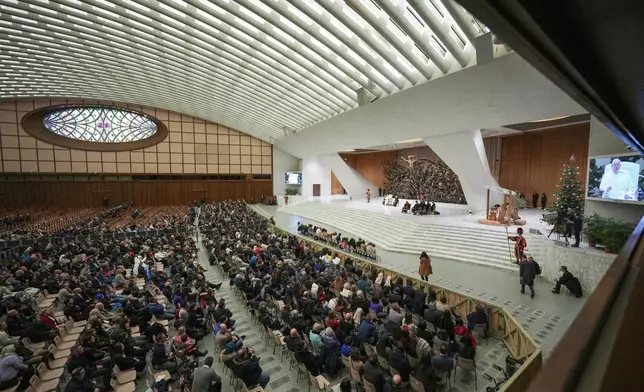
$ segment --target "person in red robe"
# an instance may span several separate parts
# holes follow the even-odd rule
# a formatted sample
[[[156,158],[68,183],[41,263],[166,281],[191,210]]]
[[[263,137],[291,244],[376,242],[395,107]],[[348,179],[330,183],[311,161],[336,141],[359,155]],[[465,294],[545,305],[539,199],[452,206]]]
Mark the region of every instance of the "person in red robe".
[[[523,255],[524,251],[527,246],[527,242],[523,235],[523,229],[519,227],[517,230],[517,236],[508,236],[508,239],[515,242],[515,252],[516,264],[518,264],[520,260]]]

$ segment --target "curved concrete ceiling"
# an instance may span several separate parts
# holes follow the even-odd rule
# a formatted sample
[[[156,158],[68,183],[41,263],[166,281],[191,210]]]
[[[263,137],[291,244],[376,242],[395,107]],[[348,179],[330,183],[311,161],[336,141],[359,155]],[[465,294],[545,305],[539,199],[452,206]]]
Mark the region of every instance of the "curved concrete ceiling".
[[[116,0],[0,0],[0,98],[33,97],[71,97],[125,102],[164,108],[200,117],[229,126],[265,140],[273,141],[358,106],[356,91],[364,87],[371,99],[386,96],[474,64],[473,40],[487,30],[452,0],[236,0]]]

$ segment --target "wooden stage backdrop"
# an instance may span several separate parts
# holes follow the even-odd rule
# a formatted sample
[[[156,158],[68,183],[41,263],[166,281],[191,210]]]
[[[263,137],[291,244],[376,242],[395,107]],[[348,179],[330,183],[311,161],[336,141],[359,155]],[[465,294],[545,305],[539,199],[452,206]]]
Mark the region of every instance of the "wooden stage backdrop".
[[[570,157],[574,155],[576,164],[579,168],[579,178],[585,185],[588,161],[589,123],[580,123],[541,131],[527,132],[514,136],[501,137],[501,152],[499,176],[499,185],[504,188],[523,192],[531,205],[532,191],[536,191],[540,194],[544,192],[548,195],[548,205],[554,201],[553,193],[557,190],[556,186],[564,165],[569,163]]]
[[[0,182],[0,205],[8,207],[21,207],[42,205],[64,207],[78,207],[103,206],[103,198],[107,198],[110,206],[118,205],[123,203],[132,202],[136,205],[152,206],[157,205],[172,205],[187,204],[194,201],[198,201],[202,196],[209,202],[232,199],[259,200],[261,196],[268,197],[272,196],[272,180],[248,180],[194,181],[92,181],[74,182],[70,181],[48,182]]]

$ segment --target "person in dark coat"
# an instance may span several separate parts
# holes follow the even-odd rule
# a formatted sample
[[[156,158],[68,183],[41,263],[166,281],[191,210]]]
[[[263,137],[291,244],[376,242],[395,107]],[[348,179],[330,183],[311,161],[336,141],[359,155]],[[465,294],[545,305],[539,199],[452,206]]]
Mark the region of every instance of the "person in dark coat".
[[[324,336],[322,336],[322,360],[325,371],[330,375],[335,375],[339,367],[340,353],[340,342],[336,339],[332,328],[327,328],[325,332]]]
[[[410,302],[410,305],[413,309],[415,314],[423,315],[425,306],[426,299],[426,295],[424,291],[420,289],[419,289],[417,290],[416,290],[414,295]]]
[[[236,375],[241,378],[248,389],[249,389],[258,385],[265,389],[270,380],[270,376],[268,373],[264,373],[259,363],[259,358],[247,349],[240,349],[237,356],[234,361],[240,364]]]
[[[381,367],[379,366],[378,357],[376,354],[372,354],[364,365],[363,369],[364,373],[363,375],[366,380],[374,385],[376,392],[382,392],[384,387],[385,381],[385,374]]]
[[[539,195],[535,190],[532,195],[533,206],[536,210],[538,202],[539,199]]]
[[[574,217],[573,224],[573,230],[575,241],[575,243],[571,246],[574,247],[579,247],[580,239],[583,223],[581,214],[579,214]]]
[[[541,198],[541,206],[544,211],[547,203],[547,197],[546,193],[542,193]]]
[[[357,335],[361,342],[366,343],[372,343],[376,336],[377,331],[376,327],[370,319],[368,314],[367,318],[363,319],[360,324],[357,331]]]
[[[86,377],[86,373],[82,366],[74,369],[71,373],[71,378],[65,387],[64,392],[88,392],[103,391],[106,389],[98,385],[88,377]]]
[[[436,325],[439,319],[443,312],[437,310],[435,302],[430,302],[428,306],[425,310],[423,314],[424,319],[429,323],[435,325]]]
[[[566,266],[561,266],[560,269],[562,276],[555,281],[555,288],[551,291],[556,294],[559,294],[562,285],[566,287],[572,293],[579,299],[582,295],[582,291],[581,286],[579,280],[572,275],[568,270]]]
[[[399,345],[394,344],[393,349],[389,351],[388,360],[389,365],[400,374],[403,382],[409,382],[409,376],[413,368],[410,363],[405,354],[405,353]]]
[[[525,286],[527,285],[531,292],[531,298],[534,298],[535,294],[534,287],[534,280],[536,276],[535,268],[533,263],[528,260],[526,256],[523,256],[519,264],[519,272],[521,289],[521,293],[525,295]]]

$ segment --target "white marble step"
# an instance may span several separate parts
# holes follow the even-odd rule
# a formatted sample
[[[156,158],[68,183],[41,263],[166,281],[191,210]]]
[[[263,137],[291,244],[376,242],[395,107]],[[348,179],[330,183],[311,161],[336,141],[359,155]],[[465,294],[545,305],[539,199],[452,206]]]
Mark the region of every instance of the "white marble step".
[[[295,214],[328,223],[330,218],[343,223],[351,233],[369,238],[374,236],[374,228],[381,227],[388,229],[388,233],[394,233],[400,230],[409,244],[425,244],[437,241],[442,244],[450,244],[454,246],[462,246],[464,233],[469,236],[468,243],[476,246],[483,251],[492,251],[500,249],[507,249],[507,243],[505,234],[498,231],[484,230],[462,227],[421,225],[380,214],[366,213],[359,210],[347,208],[342,209],[325,207],[319,208],[320,204],[287,208],[284,212]],[[394,246],[398,240],[396,235],[380,237],[380,242]]]
[[[417,254],[423,249],[433,256],[475,263],[511,270],[516,270],[516,266],[510,263],[510,252],[506,238],[503,232],[478,228],[441,225],[424,225],[380,214],[334,205],[319,203],[306,203],[282,208],[282,212],[296,215],[332,226],[351,234],[372,241],[379,247],[388,251]]]

